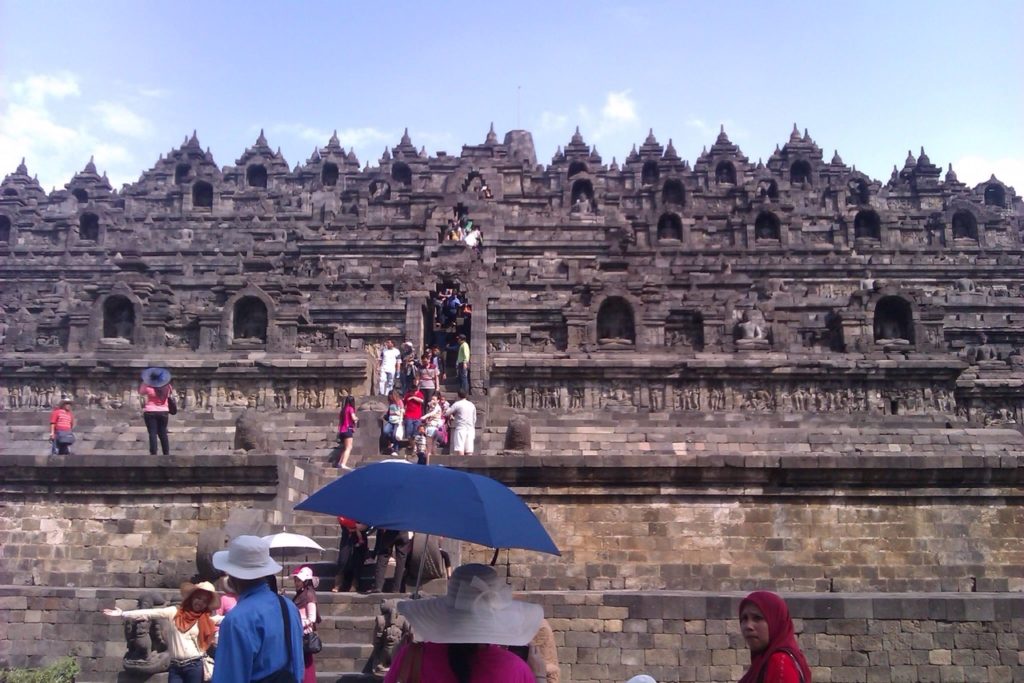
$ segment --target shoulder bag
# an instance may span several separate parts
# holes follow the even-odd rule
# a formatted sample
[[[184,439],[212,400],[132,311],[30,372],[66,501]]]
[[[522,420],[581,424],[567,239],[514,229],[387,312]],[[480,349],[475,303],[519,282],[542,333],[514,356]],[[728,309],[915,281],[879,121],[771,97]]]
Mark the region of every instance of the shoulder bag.
[[[287,659],[285,665],[280,669],[267,676],[252,682],[255,683],[298,683],[292,670],[292,652],[290,622],[287,611],[287,604],[283,597],[277,596],[280,603],[284,630],[284,634],[287,653]]]
[[[322,641],[316,631],[312,631],[303,635],[303,651],[307,654],[316,654],[322,651],[323,647]]]
[[[168,413],[171,415],[176,415],[178,412],[178,407],[176,399],[174,395],[170,394],[167,399]]]

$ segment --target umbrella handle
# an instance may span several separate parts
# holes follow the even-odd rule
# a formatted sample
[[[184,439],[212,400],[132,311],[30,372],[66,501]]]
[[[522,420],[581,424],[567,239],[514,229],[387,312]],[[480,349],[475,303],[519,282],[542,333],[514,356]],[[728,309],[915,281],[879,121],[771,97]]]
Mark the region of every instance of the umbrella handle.
[[[411,599],[417,599],[421,598],[419,590],[420,590],[423,567],[426,557],[426,548],[429,542],[430,534],[426,534],[424,540],[424,548],[421,554],[421,559],[417,569],[416,585],[413,594],[411,595]]]
[[[494,554],[490,563],[490,566],[495,566],[499,556],[500,548],[495,548]]]

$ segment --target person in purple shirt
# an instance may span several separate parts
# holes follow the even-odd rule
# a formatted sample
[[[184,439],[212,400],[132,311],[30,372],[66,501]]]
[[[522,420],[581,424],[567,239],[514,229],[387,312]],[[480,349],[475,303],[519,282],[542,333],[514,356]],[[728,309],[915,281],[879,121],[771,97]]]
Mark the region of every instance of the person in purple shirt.
[[[213,554],[213,567],[228,574],[231,584],[238,596],[238,603],[225,617],[220,625],[216,658],[212,683],[257,683],[267,678],[275,683],[295,682],[303,680],[304,664],[300,616],[294,604],[271,591],[265,579],[281,570],[281,565],[271,558],[268,543],[257,536],[238,536],[229,543],[228,549]],[[287,616],[287,635],[282,605]]]
[[[410,622],[414,642],[405,644],[397,652],[383,683],[395,683],[412,679],[432,683],[535,683],[535,676],[528,663],[502,646],[524,646],[529,644],[543,622],[543,607],[513,599],[511,590],[492,567],[478,564],[466,564],[456,569],[448,581],[447,596],[398,602],[398,612]]]

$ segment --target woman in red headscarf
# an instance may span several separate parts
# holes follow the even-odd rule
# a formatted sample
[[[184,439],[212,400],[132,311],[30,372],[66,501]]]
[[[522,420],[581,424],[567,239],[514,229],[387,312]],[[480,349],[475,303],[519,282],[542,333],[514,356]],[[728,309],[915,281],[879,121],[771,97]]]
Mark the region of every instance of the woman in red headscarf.
[[[811,683],[811,673],[805,657],[799,647],[787,606],[783,599],[773,592],[758,591],[749,595],[740,602],[739,616],[741,632],[751,653],[751,664],[739,683]]]

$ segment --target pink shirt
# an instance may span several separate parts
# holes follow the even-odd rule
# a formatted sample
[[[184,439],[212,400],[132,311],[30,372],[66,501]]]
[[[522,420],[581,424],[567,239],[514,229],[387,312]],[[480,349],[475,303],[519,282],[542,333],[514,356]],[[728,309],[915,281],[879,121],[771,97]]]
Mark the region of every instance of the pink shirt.
[[[237,603],[237,597],[225,594],[220,594],[220,605],[215,613],[224,617]]]
[[[471,683],[535,683],[535,678],[529,666],[518,656],[502,647],[494,645],[484,645],[476,652],[472,668]],[[449,668],[446,645],[434,643],[422,643],[423,653],[420,680],[431,683],[457,683],[456,679]],[[404,656],[409,646],[403,646],[396,654],[388,673],[384,679],[384,683],[396,683]]]
[[[339,433],[343,433],[353,431],[355,424],[354,418],[356,411],[353,406],[345,406],[342,412],[341,418],[339,422]]]
[[[139,394],[145,397],[146,401],[143,410],[146,412],[168,412],[167,399],[173,390],[170,385],[156,389],[144,383],[139,387]]]

